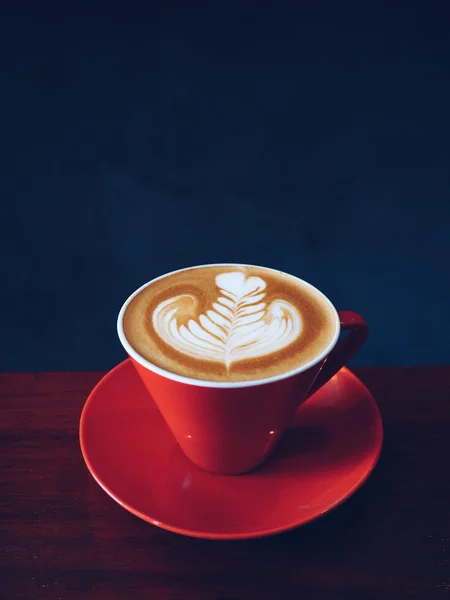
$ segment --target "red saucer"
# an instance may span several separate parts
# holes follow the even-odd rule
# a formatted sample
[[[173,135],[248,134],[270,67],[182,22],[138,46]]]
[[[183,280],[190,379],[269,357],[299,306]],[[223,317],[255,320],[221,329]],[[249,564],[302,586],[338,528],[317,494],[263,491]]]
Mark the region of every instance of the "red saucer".
[[[378,459],[382,444],[382,424],[379,412],[372,395],[357,377],[344,368],[298,410],[294,423],[286,432],[271,457],[260,467],[251,473],[235,476],[218,476],[202,471],[185,458],[129,360],[125,360],[105,376],[91,393],[84,407],[80,424],[80,439],[83,456],[92,475],[103,489],[126,510],[159,527],[193,537],[216,539],[239,539],[265,536],[294,528],[313,520],[340,504],[358,489],[369,476]]]

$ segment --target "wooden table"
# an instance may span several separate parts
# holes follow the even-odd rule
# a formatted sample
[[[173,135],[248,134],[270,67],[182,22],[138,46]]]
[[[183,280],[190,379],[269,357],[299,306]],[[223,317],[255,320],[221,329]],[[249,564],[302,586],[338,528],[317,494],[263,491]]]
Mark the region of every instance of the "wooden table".
[[[0,374],[0,595],[1,599],[60,600],[80,598],[107,599],[234,600],[296,598],[308,599],[385,600],[450,598],[450,367],[424,367],[416,368],[364,368],[354,369],[376,396],[385,424],[385,445],[379,464],[366,485],[349,501],[319,521],[292,532],[270,538],[236,542],[219,542],[185,538],[154,527],[125,512],[100,489],[88,472],[81,457],[78,440],[78,421],[86,396],[103,373]]]

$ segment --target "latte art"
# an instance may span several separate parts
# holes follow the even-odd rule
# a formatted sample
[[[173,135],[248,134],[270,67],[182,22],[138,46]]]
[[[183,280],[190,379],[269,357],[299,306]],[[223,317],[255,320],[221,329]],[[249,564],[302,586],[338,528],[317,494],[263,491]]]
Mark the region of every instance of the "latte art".
[[[268,305],[264,302],[266,283],[262,278],[253,276],[247,277],[241,272],[231,272],[218,275],[215,279],[220,294],[210,309],[203,314],[197,314],[199,304],[197,298],[191,295],[180,295],[161,302],[154,311],[152,319],[154,329],[162,340],[179,352],[205,360],[220,362],[229,370],[231,364],[237,361],[264,356],[288,346],[300,335],[302,328],[302,319],[297,309],[285,300],[274,300]],[[186,325],[177,321],[189,318]]]
[[[128,344],[140,357],[159,368],[182,376],[205,381],[234,382],[263,379],[291,371],[309,362],[321,354],[333,340],[337,326],[335,312],[329,301],[310,285],[282,272],[253,266],[224,264],[196,267],[175,272],[154,280],[139,290],[125,305],[121,325]]]

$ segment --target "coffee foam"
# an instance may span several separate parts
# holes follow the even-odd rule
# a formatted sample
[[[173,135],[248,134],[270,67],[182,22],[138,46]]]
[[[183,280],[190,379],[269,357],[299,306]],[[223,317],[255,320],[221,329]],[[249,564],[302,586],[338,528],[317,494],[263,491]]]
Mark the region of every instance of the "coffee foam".
[[[301,366],[316,357],[331,343],[336,331],[334,312],[327,301],[311,287],[286,274],[259,267],[225,266],[200,267],[176,272],[152,282],[136,295],[125,310],[123,325],[125,336],[138,354],[155,365],[183,376],[210,381],[244,381],[260,379],[284,373]]]

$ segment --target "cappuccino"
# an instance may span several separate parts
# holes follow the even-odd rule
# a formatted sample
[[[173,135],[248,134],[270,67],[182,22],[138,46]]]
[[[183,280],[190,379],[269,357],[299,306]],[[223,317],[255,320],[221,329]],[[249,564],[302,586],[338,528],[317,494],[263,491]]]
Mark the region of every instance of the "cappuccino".
[[[287,373],[309,363],[327,349],[336,335],[336,319],[334,310],[326,298],[311,286],[292,276],[267,268],[241,265],[212,265],[181,270],[162,277],[149,283],[136,294],[127,305],[123,317],[123,332],[130,345],[140,356],[158,367],[178,375],[206,381],[231,382],[260,380]]]

